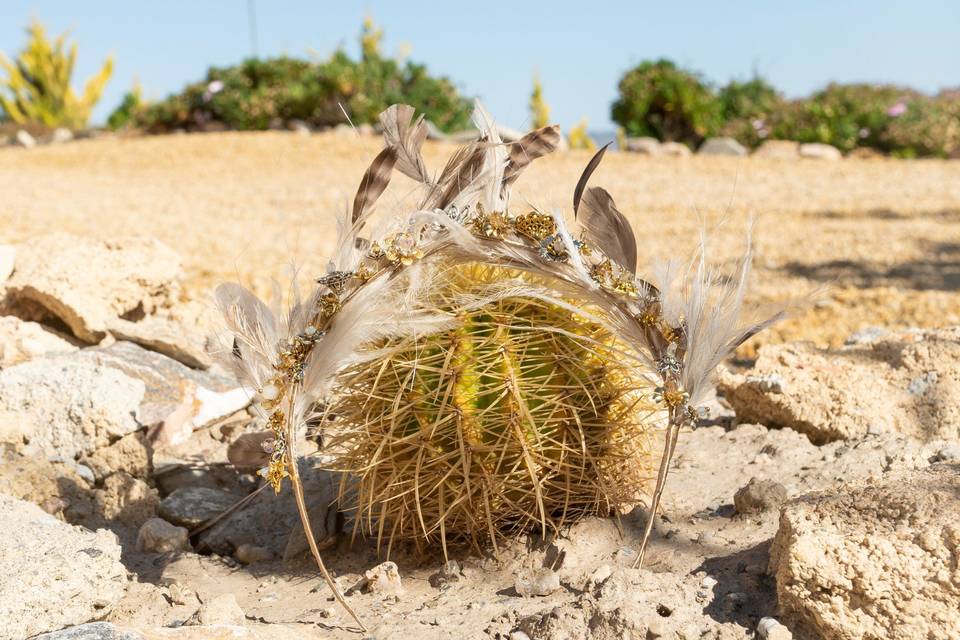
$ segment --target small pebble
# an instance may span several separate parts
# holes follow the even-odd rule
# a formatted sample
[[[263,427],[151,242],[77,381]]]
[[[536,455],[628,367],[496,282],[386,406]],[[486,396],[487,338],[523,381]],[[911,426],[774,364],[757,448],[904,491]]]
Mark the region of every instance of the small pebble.
[[[935,455],[932,461],[935,462],[951,462],[960,460],[960,444],[950,444],[941,448]]]
[[[592,574],[589,581],[592,585],[600,585],[612,575],[612,568],[607,564],[602,564]]]
[[[775,618],[765,617],[760,620],[757,627],[757,637],[762,640],[792,640],[793,637],[791,632]]]
[[[560,581],[559,574],[550,569],[544,568],[531,570],[523,570],[517,575],[515,583],[515,588],[518,594],[523,597],[540,596],[546,596],[560,589]]]
[[[530,637],[524,632],[520,630],[515,630],[510,633],[509,640],[530,640]]]
[[[711,576],[707,575],[702,579],[701,583],[701,587],[705,589],[711,589],[718,584],[717,580]]]
[[[234,555],[238,561],[246,565],[250,565],[255,563],[272,559],[273,555],[271,551],[263,547],[247,543],[240,545],[236,550]]]
[[[773,480],[761,480],[756,478],[752,479],[734,495],[734,503],[737,514],[754,514],[777,509],[787,500],[787,490],[782,484]]]
[[[160,518],[150,518],[139,529],[137,540],[137,546],[138,550],[149,553],[166,553],[189,548],[188,532],[186,528],[176,526]]]
[[[233,594],[227,593],[214,597],[203,604],[188,622],[189,625],[239,625],[243,623],[246,615],[237,602],[236,598]]]

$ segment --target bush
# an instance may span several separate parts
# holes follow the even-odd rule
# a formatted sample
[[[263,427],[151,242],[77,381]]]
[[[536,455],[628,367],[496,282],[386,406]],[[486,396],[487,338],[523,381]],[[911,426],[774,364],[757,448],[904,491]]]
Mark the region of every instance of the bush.
[[[720,105],[710,88],[697,74],[677,68],[672,61],[662,59],[654,62],[646,61],[624,74],[619,84],[619,97],[612,107],[612,119],[626,130],[629,136],[651,136],[664,140],[684,142],[694,146],[719,130],[722,120]]]
[[[112,75],[113,63],[111,59],[106,60],[98,73],[88,80],[80,97],[74,93],[71,84],[77,52],[76,43],[67,48],[65,33],[52,42],[47,38],[44,27],[35,20],[27,30],[29,37],[28,44],[15,61],[10,61],[0,53],[0,66],[8,76],[0,82],[0,88],[5,90],[6,95],[0,94],[0,107],[8,119],[20,124],[39,124],[50,128],[61,127],[80,129],[86,126],[92,110],[101,97],[104,87]]]
[[[108,116],[107,123],[108,128],[115,131],[126,127],[132,124],[138,112],[144,108],[144,104],[142,96],[142,88],[137,82],[123,97],[119,106]]]
[[[770,135],[769,123],[772,116],[784,108],[784,99],[771,85],[759,76],[755,76],[751,80],[744,82],[732,81],[722,88],[718,95],[721,113],[724,123],[721,132],[725,135],[733,137],[743,144],[754,148]]]
[[[904,104],[897,115],[891,117],[885,128],[877,136],[878,148],[898,157],[911,158],[928,156],[945,158],[952,157],[960,157],[960,95],[945,93],[934,98],[920,96]]]
[[[430,76],[423,65],[383,57],[379,52],[379,32],[373,30],[372,24],[366,23],[361,37],[363,54],[359,62],[338,50],[327,61],[313,62],[286,57],[265,60],[251,59],[232,67],[210,69],[203,81],[189,85],[181,92],[138,112],[136,122],[151,132],[163,132],[178,129],[201,129],[214,121],[232,129],[260,130],[269,128],[272,123],[300,120],[317,127],[328,127],[344,122],[343,107],[355,123],[374,123],[379,113],[395,102],[411,104],[442,130],[458,130],[468,126],[471,109],[469,101],[461,97],[449,79]]]

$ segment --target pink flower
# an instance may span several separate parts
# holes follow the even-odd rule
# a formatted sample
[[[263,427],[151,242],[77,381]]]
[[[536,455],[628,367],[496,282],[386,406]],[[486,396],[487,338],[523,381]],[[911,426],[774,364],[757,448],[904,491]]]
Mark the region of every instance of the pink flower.
[[[903,101],[899,101],[887,109],[886,114],[891,117],[897,117],[904,114],[907,110],[907,105]]]

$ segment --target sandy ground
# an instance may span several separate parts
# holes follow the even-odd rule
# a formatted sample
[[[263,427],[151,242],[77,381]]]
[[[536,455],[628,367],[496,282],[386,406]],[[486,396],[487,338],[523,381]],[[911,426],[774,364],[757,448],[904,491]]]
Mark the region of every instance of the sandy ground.
[[[960,161],[845,160],[840,162],[715,158],[656,158],[610,153],[591,182],[606,187],[636,227],[642,255],[689,254],[696,246],[701,228],[709,232],[712,258],[728,263],[742,250],[749,218],[756,219],[754,300],[777,300],[820,292],[807,308],[760,340],[803,338],[835,344],[863,326],[936,326],[960,322],[960,299],[952,293],[960,282]],[[16,242],[53,229],[108,238],[124,234],[149,235],[167,242],[183,255],[192,294],[200,295],[220,281],[238,279],[264,291],[273,277],[285,281],[294,262],[307,274],[320,273],[335,236],[334,214],[349,202],[369,161],[382,145],[378,138],[357,138],[334,133],[305,136],[282,132],[189,135],[127,139],[105,138],[29,150],[0,148],[0,242]],[[569,152],[536,162],[520,180],[513,196],[518,209],[526,202],[569,209],[572,189],[590,154]],[[396,179],[379,205],[382,211],[413,202],[413,183],[402,176]],[[429,167],[438,172],[453,146],[430,142],[425,150]]]

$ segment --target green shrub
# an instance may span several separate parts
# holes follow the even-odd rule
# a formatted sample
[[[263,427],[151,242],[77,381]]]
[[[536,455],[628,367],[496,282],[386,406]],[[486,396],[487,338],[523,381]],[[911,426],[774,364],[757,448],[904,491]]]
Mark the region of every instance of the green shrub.
[[[612,107],[612,119],[626,130],[629,136],[652,136],[661,140],[678,141],[694,145],[718,131],[722,122],[720,104],[710,88],[698,74],[677,68],[673,62],[662,59],[657,61],[647,61],[627,72],[621,79],[619,85],[619,97]]]
[[[809,98],[792,102],[778,113],[771,124],[771,137],[794,140],[801,142],[816,142],[830,144],[844,151],[850,151],[859,145],[887,151],[881,141],[884,131],[894,118],[899,106],[923,97],[915,91],[901,87],[886,85],[854,84],[831,84]]]
[[[458,130],[468,127],[471,105],[447,78],[431,76],[423,65],[383,57],[379,52],[379,34],[370,23],[365,23],[362,39],[362,57],[358,62],[341,50],[320,63],[285,57],[263,60],[251,59],[235,66],[210,69],[203,81],[189,85],[181,92],[138,112],[137,123],[151,132],[202,128],[214,121],[232,129],[260,130],[269,128],[273,122],[300,120],[317,127],[333,126],[345,121],[341,105],[355,123],[374,123],[379,113],[394,103],[406,103],[413,106],[442,130]]]
[[[921,157],[940,157],[944,158],[960,156],[960,95],[945,93],[935,97],[919,96],[905,103],[901,113],[892,117],[885,127],[877,136],[878,148],[898,157],[910,158]]]
[[[759,76],[755,76],[747,82],[731,81],[719,91],[718,96],[721,113],[724,122],[721,132],[725,135],[733,137],[743,144],[754,148],[770,135],[769,123],[772,116],[784,108],[784,99],[771,85]]]
[[[142,89],[139,83],[135,83],[131,90],[124,94],[120,104],[108,117],[107,122],[107,128],[115,131],[131,125],[136,117],[138,112],[144,108],[144,102],[142,96]]]
[[[51,42],[47,37],[44,27],[38,21],[34,21],[27,30],[29,37],[28,44],[14,62],[0,54],[0,67],[6,72],[6,78],[0,81],[0,86],[6,95],[0,94],[0,108],[10,120],[20,124],[41,124],[47,127],[65,127],[73,129],[80,129],[86,126],[92,110],[101,97],[104,87],[112,75],[113,65],[112,59],[107,59],[98,73],[86,82],[82,95],[78,96],[72,89],[71,84],[77,53],[77,44],[67,47],[65,33]]]

